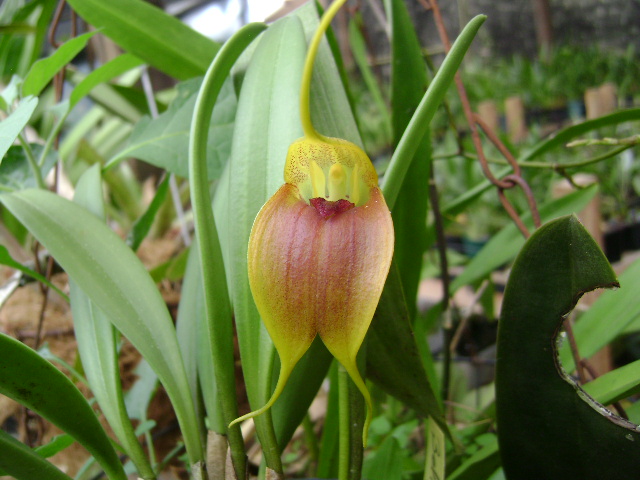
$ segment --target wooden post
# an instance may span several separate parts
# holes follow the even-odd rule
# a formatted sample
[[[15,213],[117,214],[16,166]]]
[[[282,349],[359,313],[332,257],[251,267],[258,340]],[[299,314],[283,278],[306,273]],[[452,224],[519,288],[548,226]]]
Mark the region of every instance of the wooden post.
[[[521,97],[515,96],[506,98],[505,103],[505,112],[507,128],[507,132],[512,142],[517,143],[523,141],[527,136],[527,130],[525,118],[525,110],[524,103]]]
[[[478,114],[483,121],[493,132],[497,132],[499,127],[499,116],[498,109],[496,103],[492,100],[486,100],[478,103]]]

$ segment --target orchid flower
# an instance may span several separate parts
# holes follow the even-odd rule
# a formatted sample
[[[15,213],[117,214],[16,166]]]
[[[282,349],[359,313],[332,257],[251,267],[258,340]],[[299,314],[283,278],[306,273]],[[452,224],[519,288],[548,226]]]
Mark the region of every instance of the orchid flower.
[[[391,216],[378,184],[377,174],[370,160],[362,149],[347,140],[326,137],[316,132],[310,120],[309,93],[312,68],[319,43],[330,21],[345,0],[338,0],[327,10],[310,45],[304,70],[301,91],[301,116],[305,136],[289,146],[284,173],[285,183],[261,209],[254,222],[248,246],[248,276],[254,300],[281,360],[279,379],[272,397],[264,407],[237,419],[233,423],[261,414],[272,406],[282,391],[294,367],[318,334],[331,353],[343,366],[366,400],[367,413],[363,434],[365,444],[372,411],[370,395],[357,367],[356,358],[374,314],[388,274],[393,254],[394,234]]]

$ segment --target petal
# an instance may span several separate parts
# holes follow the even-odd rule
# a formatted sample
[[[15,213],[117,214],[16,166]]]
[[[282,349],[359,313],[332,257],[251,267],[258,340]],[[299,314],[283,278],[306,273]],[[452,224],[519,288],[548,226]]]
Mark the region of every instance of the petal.
[[[393,252],[394,237],[391,216],[380,190],[376,187],[370,189],[368,203],[326,218],[303,200],[296,186],[285,184],[263,207],[255,220],[250,239],[248,262],[250,286],[258,309],[281,358],[281,371],[276,391],[267,405],[251,416],[268,408],[278,396],[294,366],[310,346],[316,334],[320,335],[328,349],[344,366],[370,405],[369,395],[356,366],[356,357],[370,324],[381,294],[389,269]]]

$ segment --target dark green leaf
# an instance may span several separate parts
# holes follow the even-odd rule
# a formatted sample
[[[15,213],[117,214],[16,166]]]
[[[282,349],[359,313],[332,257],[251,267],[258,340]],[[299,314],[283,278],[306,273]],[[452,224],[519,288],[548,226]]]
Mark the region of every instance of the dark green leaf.
[[[149,206],[142,216],[135,222],[127,238],[127,242],[134,251],[137,251],[140,245],[149,232],[152,226],[158,211],[165,201],[167,197],[167,193],[169,189],[169,184],[170,176],[166,175],[162,182],[160,183],[154,196]]]
[[[491,434],[491,440],[467,459],[453,472],[447,476],[447,480],[481,480],[489,478],[494,471],[500,466],[500,458],[498,442],[496,436]]]
[[[399,399],[423,416],[430,416],[437,422],[441,429],[449,435],[449,431],[433,389],[427,377],[412,331],[408,312],[397,268],[393,264],[390,272],[371,326],[367,335],[367,376],[388,393]]]
[[[0,392],[39,414],[73,437],[89,451],[112,478],[126,480],[126,476],[115,451],[92,409],[81,393],[69,379],[35,352],[20,342],[4,334],[0,334],[0,378]],[[7,465],[0,465],[6,469]]]
[[[83,34],[68,41],[63,44],[51,55],[34,63],[25,78],[22,87],[22,95],[26,97],[30,95],[38,96],[42,91],[58,72],[74,58],[84,48],[91,37],[98,32],[94,31]]]
[[[404,179],[395,204],[392,209],[395,233],[395,245],[394,258],[400,274],[410,316],[410,322],[415,318],[418,286],[420,279],[424,253],[427,247],[427,231],[426,226],[429,192],[428,184],[431,160],[431,145],[430,132],[428,127],[420,140]],[[422,57],[422,50],[405,3],[401,0],[391,0],[386,3],[391,30],[392,63],[391,84],[391,94],[393,137],[393,145],[397,146],[421,100],[427,87],[426,65]]]
[[[17,480],[31,480],[39,478],[50,480],[71,480],[71,478],[65,474],[41,456],[2,430],[0,430],[0,475],[10,475]]]
[[[179,20],[168,15],[156,7],[142,0],[69,0],[70,6],[89,23],[113,40],[125,50],[175,78],[182,80],[204,74],[219,48],[217,44],[186,26]]]
[[[599,480],[614,477],[619,480],[636,479],[640,468],[640,435],[635,425],[615,416],[594,401],[558,366],[556,338],[564,320],[582,294],[593,289],[618,285],[616,277],[601,250],[574,216],[568,216],[548,223],[533,234],[521,251],[513,267],[505,293],[498,335],[496,378],[496,408],[500,449],[503,467],[507,478],[527,478]]]

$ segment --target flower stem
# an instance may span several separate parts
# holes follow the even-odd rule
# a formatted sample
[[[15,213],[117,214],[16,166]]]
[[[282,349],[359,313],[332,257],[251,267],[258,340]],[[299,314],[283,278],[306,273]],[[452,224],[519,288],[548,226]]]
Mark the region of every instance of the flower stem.
[[[300,111],[301,121],[305,137],[320,140],[324,138],[315,130],[311,119],[310,104],[310,92],[313,68],[319,45],[329,25],[339,9],[343,6],[346,0],[336,0],[325,12],[316,31],[309,45],[304,67],[301,85],[300,100]]]
[[[341,364],[338,369],[339,423],[339,469],[338,480],[349,480],[350,456],[351,451],[350,444],[350,433],[351,429],[350,424],[350,412],[349,375],[344,367]]]

